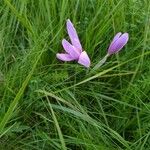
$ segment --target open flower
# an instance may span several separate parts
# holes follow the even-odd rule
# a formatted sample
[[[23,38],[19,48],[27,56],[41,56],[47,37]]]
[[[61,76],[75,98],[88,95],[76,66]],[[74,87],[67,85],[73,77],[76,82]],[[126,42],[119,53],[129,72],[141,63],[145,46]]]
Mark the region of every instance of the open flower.
[[[118,52],[125,46],[128,41],[129,37],[128,33],[121,34],[123,33],[120,32],[116,34],[110,45],[108,49],[108,55],[110,55]]]
[[[76,31],[73,25],[69,19],[67,21],[67,31],[71,41],[71,43],[70,43],[65,39],[62,40],[62,44],[64,49],[66,53],[58,53],[57,52],[56,57],[59,59],[63,61],[76,61],[80,64],[88,68],[90,65],[90,60],[86,52],[84,51],[83,50],[79,39]]]

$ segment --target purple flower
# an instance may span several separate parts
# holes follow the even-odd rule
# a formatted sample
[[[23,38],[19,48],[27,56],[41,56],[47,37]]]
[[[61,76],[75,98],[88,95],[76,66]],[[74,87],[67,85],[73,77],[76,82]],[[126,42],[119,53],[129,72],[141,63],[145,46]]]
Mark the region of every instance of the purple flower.
[[[66,53],[58,53],[57,52],[56,57],[59,59],[63,61],[74,61],[74,60],[78,62],[80,64],[88,68],[90,65],[90,60],[86,52],[84,51],[83,50],[80,42],[76,31],[73,25],[69,19],[67,21],[67,29],[69,37],[70,37],[71,43],[70,43],[65,39],[62,40],[62,44],[64,49]]]
[[[108,55],[110,55],[118,52],[125,46],[128,41],[129,37],[128,33],[121,34],[123,33],[120,32],[116,34],[110,45],[108,49]]]

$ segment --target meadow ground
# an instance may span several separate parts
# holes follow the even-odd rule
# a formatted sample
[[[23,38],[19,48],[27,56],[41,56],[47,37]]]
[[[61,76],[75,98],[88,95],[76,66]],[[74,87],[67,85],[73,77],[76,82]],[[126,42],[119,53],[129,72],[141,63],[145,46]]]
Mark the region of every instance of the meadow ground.
[[[47,0],[0,0],[0,69],[1,73],[0,82],[0,150],[93,150],[150,150],[150,0]],[[62,51],[61,40],[68,37],[66,30],[66,21],[69,17],[77,29],[83,47],[89,55],[92,61],[91,69],[101,59],[105,56],[108,47],[112,39],[117,32],[128,32],[130,37],[129,42],[121,52],[110,57],[105,64],[93,73],[86,69],[82,66],[74,62],[64,63],[56,59],[56,53]]]

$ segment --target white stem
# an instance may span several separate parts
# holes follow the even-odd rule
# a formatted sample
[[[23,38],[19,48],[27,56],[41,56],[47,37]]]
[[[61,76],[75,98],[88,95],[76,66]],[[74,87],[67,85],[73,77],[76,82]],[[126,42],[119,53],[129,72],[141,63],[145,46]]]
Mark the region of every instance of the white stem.
[[[108,53],[103,59],[98,62],[92,70],[93,71],[97,70],[97,69],[103,65],[106,61],[109,55]]]

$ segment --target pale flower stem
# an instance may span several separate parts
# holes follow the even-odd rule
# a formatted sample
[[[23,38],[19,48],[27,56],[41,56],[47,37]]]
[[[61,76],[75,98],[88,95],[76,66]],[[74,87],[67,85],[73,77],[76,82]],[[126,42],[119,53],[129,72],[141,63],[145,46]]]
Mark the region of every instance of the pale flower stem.
[[[97,69],[103,65],[106,61],[109,55],[108,53],[103,59],[98,62],[92,70],[93,71],[97,70]]]

